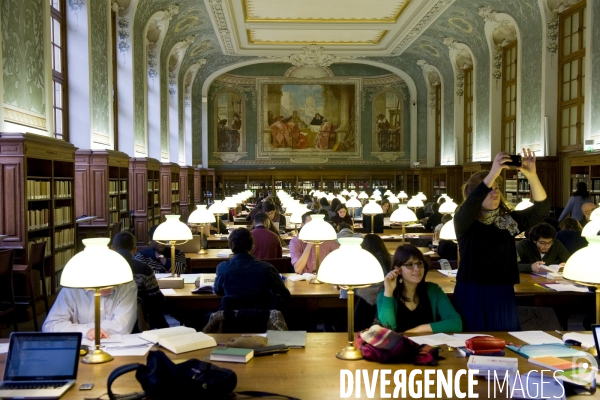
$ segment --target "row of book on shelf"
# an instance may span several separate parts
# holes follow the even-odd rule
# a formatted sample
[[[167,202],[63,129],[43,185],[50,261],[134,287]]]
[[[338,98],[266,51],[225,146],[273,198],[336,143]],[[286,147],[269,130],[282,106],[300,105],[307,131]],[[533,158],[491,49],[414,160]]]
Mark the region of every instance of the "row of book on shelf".
[[[28,254],[30,254],[30,249],[33,244],[42,242],[46,242],[45,252],[45,256],[50,256],[51,254],[51,244],[50,237],[40,237],[38,238],[31,238],[28,242]]]
[[[148,192],[154,191],[158,191],[159,189],[159,182],[156,180],[148,180],[147,184]]]
[[[173,193],[171,196],[171,201],[174,202],[178,202],[180,200],[179,195],[178,193]]]
[[[28,230],[32,230],[36,229],[45,228],[49,226],[49,209],[42,209],[38,210],[27,210],[28,218]]]
[[[71,212],[72,208],[69,206],[65,206],[63,207],[59,207],[54,209],[54,224],[57,225],[62,225],[67,224],[72,222],[72,216]]]
[[[37,180],[27,179],[27,194],[26,196],[28,200],[36,200],[51,199],[51,184],[50,180]],[[60,199],[63,198],[72,198],[72,181],[55,180],[54,185],[54,198]]]
[[[70,248],[56,253],[54,257],[54,266],[55,272],[57,272],[62,271],[62,270],[69,260],[73,257],[75,253],[75,249],[74,248]]]
[[[171,190],[174,191],[178,191],[179,189],[179,182],[177,181],[173,181],[171,184]]]
[[[55,247],[57,249],[69,246],[74,244],[74,228],[65,229],[59,230],[54,233]]]
[[[127,181],[124,180],[120,181],[113,180],[109,181],[109,194],[118,194],[119,192],[124,193],[128,192],[127,191]]]
[[[128,208],[127,203],[127,199],[117,199],[116,197],[113,197],[109,198],[109,208],[112,212],[112,210],[117,210],[126,211]]]

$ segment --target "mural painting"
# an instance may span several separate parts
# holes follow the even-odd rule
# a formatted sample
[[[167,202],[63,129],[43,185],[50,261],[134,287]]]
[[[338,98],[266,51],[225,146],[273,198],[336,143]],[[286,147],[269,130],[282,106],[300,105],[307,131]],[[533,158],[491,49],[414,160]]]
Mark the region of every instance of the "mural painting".
[[[402,123],[402,107],[403,109],[402,99],[395,93],[390,91],[386,91],[375,98],[373,105],[375,117],[374,136],[376,141],[374,147],[376,151],[385,152],[398,152],[403,151],[404,145]]]
[[[217,124],[216,147],[218,152],[236,152],[240,151],[242,126],[242,102],[239,94],[231,91],[225,91],[219,95],[216,108],[217,116]]]

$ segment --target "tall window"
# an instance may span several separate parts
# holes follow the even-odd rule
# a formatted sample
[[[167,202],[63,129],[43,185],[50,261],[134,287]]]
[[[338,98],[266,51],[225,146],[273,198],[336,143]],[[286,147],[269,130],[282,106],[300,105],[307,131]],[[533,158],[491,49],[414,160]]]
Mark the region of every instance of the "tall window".
[[[503,47],[502,63],[503,67],[502,80],[502,125],[501,150],[512,154],[516,154],[516,125],[517,93],[517,40],[515,40]]]
[[[585,89],[583,82],[585,77],[585,41],[586,1],[577,4],[559,15],[559,49],[558,62],[559,66],[558,115],[559,150],[563,151],[574,150],[581,150],[583,141],[583,112]]]
[[[441,112],[442,108],[441,101],[441,84],[438,82],[435,86],[435,94],[436,98],[435,107],[435,165],[441,165],[441,135],[442,131],[441,126]],[[455,159],[455,164],[457,161]]]
[[[473,104],[474,106],[473,97],[473,67],[472,65],[464,69],[464,154],[465,162],[473,162]]]
[[[118,79],[118,72],[117,65],[118,67],[117,50],[117,14],[113,9],[111,12],[111,21],[112,43],[112,94],[113,116],[113,127],[114,137],[113,141],[114,145],[114,150],[118,150],[118,140],[119,142],[118,133],[118,85],[117,87]]]
[[[51,18],[50,16],[51,34],[52,64],[53,113],[54,121],[54,136],[58,139],[69,140],[67,119],[68,115],[67,86],[67,72],[65,59],[66,51],[66,37],[65,0],[50,0]]]

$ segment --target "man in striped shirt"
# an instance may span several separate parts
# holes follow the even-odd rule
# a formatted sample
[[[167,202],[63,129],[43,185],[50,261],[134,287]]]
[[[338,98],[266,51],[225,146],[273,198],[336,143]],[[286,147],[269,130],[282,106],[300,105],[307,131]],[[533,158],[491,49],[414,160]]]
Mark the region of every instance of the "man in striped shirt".
[[[153,235],[158,225],[154,225],[149,229],[148,233],[150,240],[150,247],[135,254],[135,259],[151,267],[155,273],[171,273],[171,249],[170,247],[153,240]],[[186,267],[185,253],[177,249],[175,251],[175,274],[185,273]]]

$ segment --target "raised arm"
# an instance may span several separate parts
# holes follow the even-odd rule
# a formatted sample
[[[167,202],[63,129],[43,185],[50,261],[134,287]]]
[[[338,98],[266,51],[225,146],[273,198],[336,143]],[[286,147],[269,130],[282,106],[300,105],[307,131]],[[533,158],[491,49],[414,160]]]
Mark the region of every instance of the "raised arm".
[[[291,261],[295,271],[298,274],[302,274],[307,264],[313,244],[309,242],[303,250],[299,239],[297,240],[291,240],[289,244]]]

